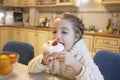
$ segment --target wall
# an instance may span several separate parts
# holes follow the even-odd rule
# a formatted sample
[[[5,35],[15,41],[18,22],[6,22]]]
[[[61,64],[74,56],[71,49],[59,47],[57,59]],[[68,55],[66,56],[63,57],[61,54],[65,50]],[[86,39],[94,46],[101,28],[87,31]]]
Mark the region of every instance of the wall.
[[[118,5],[105,5],[101,4],[101,0],[90,0],[86,3],[81,2],[80,7],[79,5],[79,9],[78,16],[83,18],[85,26],[88,27],[88,26],[93,24],[94,25],[98,28],[96,29],[99,29],[106,30],[107,20],[107,19],[112,17],[113,13],[115,13],[120,14],[120,6]]]
[[[24,16],[25,16],[24,22],[25,20],[26,22],[29,17],[29,24],[32,26],[37,24],[35,23],[39,20],[40,16],[44,14],[47,15],[50,20],[54,19],[52,18],[59,14],[66,11],[69,11],[76,14],[78,16],[83,19],[84,24],[87,29],[89,26],[90,25],[95,25],[97,29],[99,29],[106,30],[107,20],[107,19],[112,17],[113,13],[116,13],[120,15],[120,6],[119,6],[120,4],[115,5],[111,4],[113,5],[105,5],[101,4],[101,0],[76,0],[77,2],[78,4],[79,2],[79,6],[78,8],[74,7],[58,7],[54,8],[56,7],[44,8],[24,8],[24,10],[23,10],[25,14]],[[82,1],[89,1],[85,3],[85,2]],[[7,11],[7,8],[3,8],[6,9]]]
[[[69,11],[74,13],[81,18],[83,18],[84,23],[86,28],[88,28],[90,24],[91,25],[95,25],[97,29],[99,29],[106,30],[107,20],[107,19],[112,17],[113,13],[115,13],[120,14],[120,8],[119,4],[117,5],[105,5],[101,4],[101,0],[87,0],[89,1],[85,3],[81,1],[86,1],[84,0],[79,0],[79,4],[80,3],[78,8],[70,7],[65,7],[49,8],[41,8],[39,9],[38,7],[37,11],[39,11],[35,14],[37,15],[35,19],[38,20],[40,15],[44,14],[49,15],[47,16],[51,19],[53,17],[54,17],[59,14],[66,11]]]

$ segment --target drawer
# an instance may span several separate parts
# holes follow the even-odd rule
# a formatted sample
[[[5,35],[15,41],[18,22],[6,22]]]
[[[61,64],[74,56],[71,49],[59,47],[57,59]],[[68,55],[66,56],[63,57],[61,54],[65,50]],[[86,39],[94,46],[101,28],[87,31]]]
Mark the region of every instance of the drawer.
[[[104,47],[94,46],[93,51],[95,53],[101,50],[106,50],[119,53],[119,48],[110,48],[106,47],[108,48]]]
[[[120,43],[118,38],[113,38],[105,37],[101,37],[95,36],[94,39],[94,45],[96,46],[97,45],[101,46],[105,47],[103,46],[110,47],[119,48],[120,44],[119,46]]]

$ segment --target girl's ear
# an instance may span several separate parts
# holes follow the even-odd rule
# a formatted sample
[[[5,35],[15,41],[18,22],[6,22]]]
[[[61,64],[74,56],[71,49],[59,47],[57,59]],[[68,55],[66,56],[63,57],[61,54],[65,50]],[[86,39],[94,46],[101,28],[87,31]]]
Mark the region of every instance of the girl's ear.
[[[78,34],[76,34],[75,37],[75,42],[79,40],[80,39],[80,35]]]

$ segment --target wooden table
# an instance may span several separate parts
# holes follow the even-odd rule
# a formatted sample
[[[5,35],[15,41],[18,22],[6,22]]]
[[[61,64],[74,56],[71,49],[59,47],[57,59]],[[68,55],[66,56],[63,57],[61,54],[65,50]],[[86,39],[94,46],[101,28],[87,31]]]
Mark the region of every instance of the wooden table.
[[[0,78],[0,80],[65,80],[66,79],[60,78],[61,77],[54,76],[43,72],[42,73],[37,73],[37,74],[30,74],[28,73],[28,67],[27,66],[19,63],[17,63],[16,68],[13,70],[13,72],[6,76],[5,77],[3,77],[3,79]],[[0,76],[0,77],[2,77]]]

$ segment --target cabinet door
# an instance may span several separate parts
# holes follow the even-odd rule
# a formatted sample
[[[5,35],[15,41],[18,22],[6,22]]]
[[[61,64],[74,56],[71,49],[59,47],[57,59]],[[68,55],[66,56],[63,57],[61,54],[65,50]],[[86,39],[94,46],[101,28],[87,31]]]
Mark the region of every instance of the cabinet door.
[[[48,42],[48,37],[49,39],[48,35],[49,37],[48,32],[49,31],[40,31],[39,34],[38,45],[37,43],[38,47],[38,54],[37,55],[41,53],[43,51],[42,47],[44,43]]]
[[[94,46],[93,50],[95,53],[101,50],[106,50],[119,53],[119,49],[117,48],[112,48],[106,47]]]
[[[90,52],[92,52],[93,46],[93,36],[89,36],[85,35],[83,37],[85,41]]]
[[[26,0],[26,4],[32,6],[30,5],[35,5],[35,1],[37,0]]]
[[[93,51],[96,52],[100,50],[107,50],[115,52],[119,52],[120,45],[118,44],[120,44],[119,39],[119,38],[106,37],[96,36],[94,38],[94,46]]]
[[[4,5],[7,6],[12,6],[17,5],[18,1],[19,0],[3,0]]]
[[[11,34],[11,38],[12,40],[23,41],[24,43],[25,39],[25,36],[24,29],[18,29],[14,28],[16,29],[12,28]]]
[[[49,34],[48,36],[48,31],[44,31],[32,30],[27,30],[27,42],[31,44],[34,48],[34,50],[35,56],[39,55],[43,50],[42,48],[43,44],[47,42],[49,37],[48,38]]]
[[[35,3],[36,6],[55,6],[56,4],[56,0],[36,0]]]
[[[53,35],[52,31],[48,31],[48,40],[53,40]]]
[[[18,5],[21,6],[31,6],[35,4],[35,0],[18,0]]]
[[[118,48],[120,47],[119,42],[119,38],[105,37],[95,36],[94,39],[94,45],[96,46],[100,46],[103,47],[101,46],[105,47]]]
[[[57,5],[73,5],[74,4],[74,0],[57,0]]]
[[[10,40],[10,31],[9,30],[11,29],[7,28],[0,28],[0,49],[1,51],[5,43],[9,40]]]
[[[26,5],[27,4],[27,0],[18,0],[18,5]]]
[[[78,7],[79,5],[78,4],[78,0],[57,0],[56,5],[59,6],[74,6]]]
[[[26,35],[27,39],[27,42],[31,44],[34,48],[35,57],[38,53],[38,49],[37,51],[38,46],[37,48],[38,42],[38,32],[37,32],[34,30],[27,30],[27,37]]]
[[[102,0],[102,3],[105,4],[116,4],[120,3],[120,0]]]

